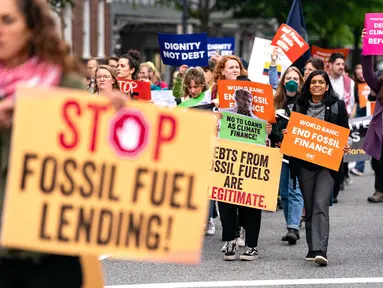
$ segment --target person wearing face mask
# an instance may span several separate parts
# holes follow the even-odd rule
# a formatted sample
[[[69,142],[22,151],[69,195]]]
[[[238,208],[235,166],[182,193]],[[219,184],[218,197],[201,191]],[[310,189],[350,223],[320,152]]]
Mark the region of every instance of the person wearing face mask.
[[[286,235],[282,237],[282,241],[287,241],[290,245],[294,245],[300,238],[299,229],[303,206],[303,199],[298,182],[290,178],[289,156],[284,155],[281,173],[279,191],[283,208],[287,231]],[[299,87],[303,85],[304,81],[299,69],[291,65],[282,76],[274,96],[274,106],[277,116],[277,120],[276,124],[273,124],[273,128],[269,137],[272,143],[272,146],[279,146],[283,139],[283,135],[282,131],[287,127],[288,120],[280,115],[286,116],[289,118],[295,102]]]

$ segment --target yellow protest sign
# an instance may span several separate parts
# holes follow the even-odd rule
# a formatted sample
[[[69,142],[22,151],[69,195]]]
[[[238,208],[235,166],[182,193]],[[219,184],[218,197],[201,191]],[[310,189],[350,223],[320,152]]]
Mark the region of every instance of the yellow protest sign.
[[[161,109],[153,105],[131,100],[127,107],[116,113],[107,100],[101,97],[90,97],[87,93],[68,90],[27,89],[17,91],[11,156],[3,218],[1,244],[10,247],[62,254],[92,255],[111,254],[130,259],[157,261],[192,263],[199,262],[204,228],[208,207],[205,191],[211,175],[206,159],[211,159],[215,134],[215,117],[205,112]]]
[[[217,139],[217,143],[214,150],[214,154],[211,168],[214,174],[208,193],[210,199],[219,201],[271,211],[275,211],[276,209],[283,155],[279,153],[279,149],[272,148],[250,144],[221,139]]]

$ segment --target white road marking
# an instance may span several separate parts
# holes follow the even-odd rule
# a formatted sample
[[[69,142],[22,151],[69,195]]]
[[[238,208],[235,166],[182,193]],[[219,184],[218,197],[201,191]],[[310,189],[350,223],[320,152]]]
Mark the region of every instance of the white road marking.
[[[313,279],[292,279],[270,280],[260,280],[238,281],[223,281],[201,282],[192,282],[170,283],[141,284],[127,285],[116,285],[106,286],[103,288],[183,288],[206,287],[223,287],[266,286],[289,285],[296,285],[333,284],[345,284],[368,283],[383,283],[383,277],[376,277],[374,278],[335,278]]]
[[[110,257],[112,255],[102,255],[100,256],[99,257],[100,262],[101,261],[106,259]]]

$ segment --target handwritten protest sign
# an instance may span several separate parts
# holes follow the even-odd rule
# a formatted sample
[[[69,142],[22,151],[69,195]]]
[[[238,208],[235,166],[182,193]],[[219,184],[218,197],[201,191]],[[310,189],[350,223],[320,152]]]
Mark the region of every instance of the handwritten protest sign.
[[[209,198],[213,200],[244,206],[271,211],[275,211],[277,202],[280,176],[283,155],[279,153],[278,149],[221,139],[218,139],[215,149],[214,156],[212,163],[213,178],[209,190]]]
[[[367,83],[359,83],[358,86],[358,91],[359,107],[361,108],[365,108],[367,103],[368,95],[369,95],[371,90]]]
[[[363,41],[363,47],[362,51],[363,55],[383,55],[383,13],[366,13],[365,16],[365,23],[364,28],[366,29],[367,35],[364,36]]]
[[[235,48],[235,38],[233,37],[219,38],[210,38],[209,36],[208,41],[208,56],[210,57],[214,55],[218,54],[222,56],[230,55],[234,54]]]
[[[230,111],[236,113],[238,109],[244,108],[248,109],[256,116],[270,123],[275,123],[274,102],[272,88],[270,85],[248,81],[232,80],[218,80],[218,91],[220,108],[231,108]],[[247,101],[252,94],[253,98]]]
[[[346,145],[348,140],[350,130],[346,128],[302,114],[296,112],[292,112],[286,129],[289,133],[284,136],[280,150],[281,153],[300,159],[317,164],[317,165],[338,171],[342,158],[344,154],[343,149]]]
[[[329,59],[332,53],[339,53],[341,54],[347,59],[350,49],[345,48],[327,49],[312,45],[311,53],[312,57],[320,59],[326,64],[329,63]]]
[[[158,33],[158,39],[161,52],[161,56],[162,60],[165,65],[176,66],[180,66],[184,64],[191,66],[208,66],[207,39],[207,33],[181,35],[173,34],[166,34]]]
[[[266,122],[264,121],[256,120],[250,117],[240,115],[223,111],[222,114],[222,118],[220,122],[220,126],[219,137],[223,139],[231,140],[254,144],[266,145],[266,141],[267,137],[266,132]]]
[[[17,91],[11,159],[11,166],[7,181],[7,191],[2,222],[1,246],[61,254],[80,255],[93,255],[110,254],[129,259],[170,262],[199,263],[204,227],[208,208],[206,194],[201,193],[209,184],[210,174],[207,159],[211,159],[213,152],[212,145],[216,129],[216,120],[210,114],[194,111],[185,114],[182,110],[163,109],[135,101],[130,101],[128,106],[117,113],[104,97],[89,97],[87,93],[63,89],[41,89],[24,88]]]
[[[286,24],[282,24],[276,33],[272,41],[271,45],[280,47],[282,52],[282,57],[286,57],[293,63],[302,55],[309,49],[309,45],[305,41],[295,30]]]
[[[147,101],[151,100],[151,90],[150,83],[148,82],[143,81],[129,80],[122,78],[118,78],[118,83],[121,91],[125,94],[131,95],[132,98],[139,100],[143,100]]]
[[[351,135],[353,142],[349,151],[345,154],[344,158],[344,162],[368,161],[372,158],[363,150],[363,146],[366,134],[372,117],[368,115],[368,117],[355,118],[349,119],[349,127],[351,131]]]
[[[369,116],[374,115],[375,105],[376,105],[376,101],[367,101],[366,106],[366,116]]]
[[[269,73],[271,57],[271,54],[274,48],[271,44],[271,41],[266,39],[255,37],[248,69],[248,76],[250,80],[256,82],[265,84],[269,84]],[[282,77],[281,76],[292,63],[287,57],[278,57],[276,64],[278,74],[278,78]]]

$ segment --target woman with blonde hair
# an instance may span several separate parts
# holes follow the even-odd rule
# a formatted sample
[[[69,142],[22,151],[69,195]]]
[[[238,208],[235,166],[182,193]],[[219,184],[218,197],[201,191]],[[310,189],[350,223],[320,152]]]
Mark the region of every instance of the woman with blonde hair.
[[[107,65],[101,65],[95,70],[96,80],[95,93],[98,94],[102,94],[107,95],[111,93],[114,89],[119,90],[119,87],[115,69]]]
[[[282,130],[287,127],[288,121],[285,117],[289,118],[294,105],[296,101],[297,94],[299,89],[303,84],[304,80],[298,68],[291,65],[282,76],[275,93],[274,98],[274,106],[277,116],[277,122],[273,126],[272,132],[269,137],[274,147],[275,146],[279,146],[283,139]],[[286,235],[282,237],[282,241],[287,241],[290,245],[294,245],[300,238],[299,229],[303,206],[303,199],[302,194],[299,188],[298,182],[290,178],[289,157],[284,155],[281,174],[279,191],[283,208],[286,225],[288,231]]]

